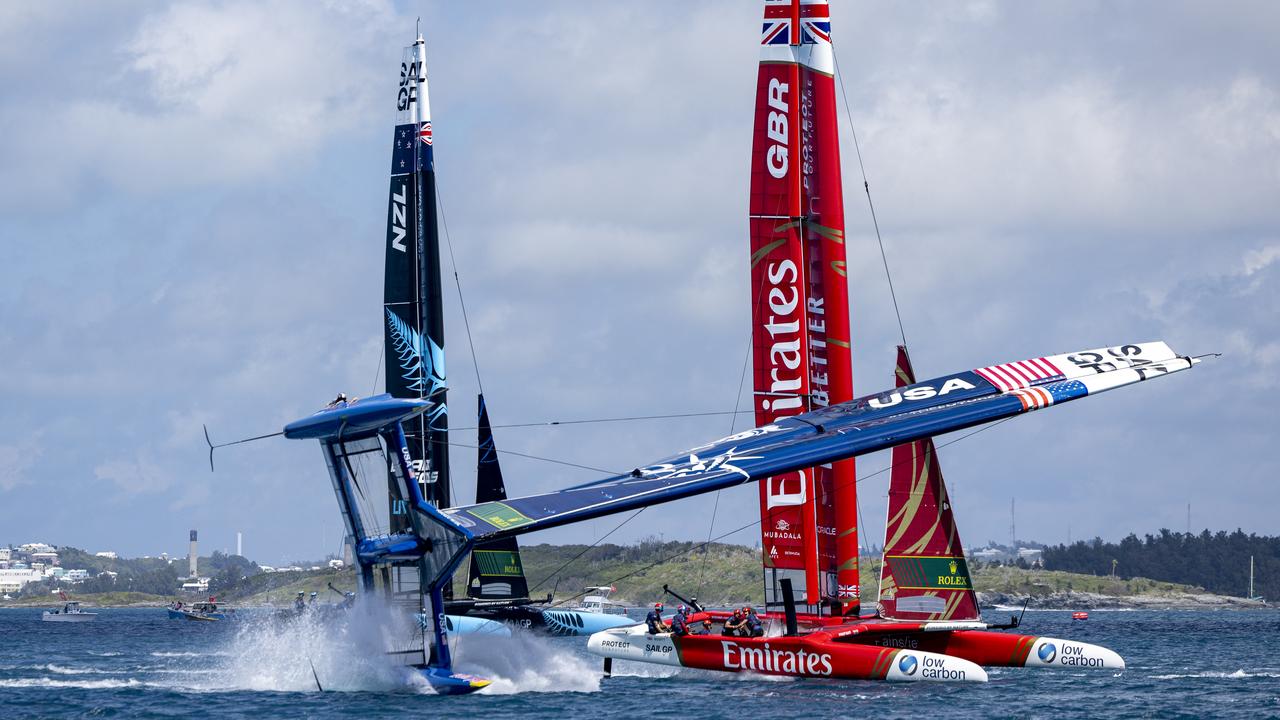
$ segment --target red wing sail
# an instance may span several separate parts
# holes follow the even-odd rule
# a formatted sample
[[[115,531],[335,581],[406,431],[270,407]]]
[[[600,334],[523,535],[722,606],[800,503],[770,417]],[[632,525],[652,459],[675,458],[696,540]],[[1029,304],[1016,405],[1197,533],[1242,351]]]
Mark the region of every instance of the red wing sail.
[[[886,530],[880,589],[880,614],[886,618],[902,620],[977,620],[980,616],[966,561],[932,439],[925,439],[893,447]],[[914,374],[905,348],[899,345],[895,386],[901,388],[915,383]]]
[[[750,210],[755,410],[758,425],[853,398],[842,195],[828,5],[825,0],[765,0],[752,155]],[[803,611],[814,612],[822,605],[842,601],[844,611],[857,611],[858,588],[855,477],[854,461],[849,460],[771,478],[760,485],[763,557],[767,607],[781,608],[779,581],[788,576],[797,590],[802,589]]]

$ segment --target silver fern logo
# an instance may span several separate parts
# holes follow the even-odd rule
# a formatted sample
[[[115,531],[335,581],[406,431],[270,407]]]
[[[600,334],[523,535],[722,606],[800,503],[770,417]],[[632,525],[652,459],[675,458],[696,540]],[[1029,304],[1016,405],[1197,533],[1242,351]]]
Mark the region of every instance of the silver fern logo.
[[[385,308],[393,351],[396,355],[402,378],[406,381],[408,390],[419,393],[423,398],[430,398],[446,388],[444,352],[442,348],[408,324],[389,308]],[[438,403],[428,414],[430,422],[446,414],[447,410],[443,403]]]

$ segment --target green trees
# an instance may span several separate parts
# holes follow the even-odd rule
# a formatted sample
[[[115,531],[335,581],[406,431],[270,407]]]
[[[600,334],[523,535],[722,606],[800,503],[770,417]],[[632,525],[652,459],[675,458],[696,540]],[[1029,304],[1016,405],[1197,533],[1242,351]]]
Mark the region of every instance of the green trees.
[[[1098,575],[1111,575],[1114,560],[1115,574],[1120,578],[1144,577],[1169,582],[1196,585],[1219,594],[1243,596],[1248,592],[1249,557],[1254,555],[1256,566],[1255,593],[1271,599],[1280,598],[1280,538],[1247,534],[1238,529],[1232,533],[1204,531],[1198,535],[1161,529],[1158,534],[1147,534],[1141,539],[1132,533],[1117,543],[1106,543],[1099,538],[1045,548],[1043,558],[1046,569]]]

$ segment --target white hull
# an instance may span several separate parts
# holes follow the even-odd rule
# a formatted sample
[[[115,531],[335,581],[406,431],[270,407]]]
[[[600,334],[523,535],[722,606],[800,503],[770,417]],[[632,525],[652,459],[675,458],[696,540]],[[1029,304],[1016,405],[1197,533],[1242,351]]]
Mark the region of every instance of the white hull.
[[[42,615],[43,622],[88,622],[96,620],[98,614],[86,612],[72,613],[56,613],[45,611]]]
[[[1041,637],[1035,642],[1024,663],[1024,667],[1047,667],[1069,669],[1107,669],[1124,670],[1126,666],[1122,657],[1110,649],[1096,645],[1074,641],[1048,637]]]

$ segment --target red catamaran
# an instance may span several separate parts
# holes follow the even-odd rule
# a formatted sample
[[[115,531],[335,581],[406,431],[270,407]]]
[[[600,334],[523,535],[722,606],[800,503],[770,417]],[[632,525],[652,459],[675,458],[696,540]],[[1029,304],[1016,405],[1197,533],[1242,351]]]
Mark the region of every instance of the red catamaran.
[[[932,439],[894,447],[879,599],[873,614],[861,614],[858,566],[856,475],[853,459],[775,476],[759,483],[767,634],[763,637],[649,634],[643,625],[595,633],[587,648],[604,657],[706,669],[794,676],[897,680],[986,681],[984,666],[1125,667],[1120,655],[1096,645],[995,631],[982,620]],[[853,398],[843,212],[829,11],[826,0],[766,0],[758,77],[751,171],[750,219],[755,417],[758,427]],[[1003,391],[1020,393],[1025,406],[1048,404],[1034,383],[1066,374],[1049,357],[974,371]],[[906,350],[898,348],[897,388],[916,383]],[[728,613],[699,612],[690,617],[691,628],[705,619],[723,623]],[[878,400],[886,406],[904,399],[893,394]]]

